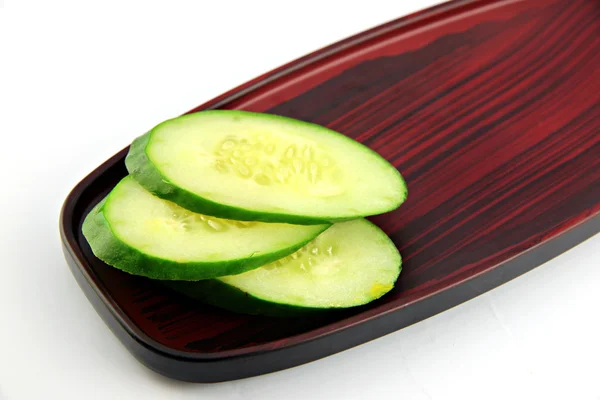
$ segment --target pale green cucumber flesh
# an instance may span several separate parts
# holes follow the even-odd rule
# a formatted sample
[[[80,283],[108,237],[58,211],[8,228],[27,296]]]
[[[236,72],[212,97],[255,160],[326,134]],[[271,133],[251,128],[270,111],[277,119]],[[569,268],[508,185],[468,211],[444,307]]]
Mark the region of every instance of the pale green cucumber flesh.
[[[364,218],[351,221],[337,223],[298,251],[282,259],[245,273],[197,282],[172,282],[168,286],[184,294],[215,306],[243,313],[279,316],[292,316],[313,311],[342,309],[366,304],[381,297],[392,289],[401,271],[401,257],[395,245],[383,231]]]
[[[294,225],[279,223],[245,222],[217,218],[191,212],[173,203],[154,196],[130,177],[126,177],[112,190],[110,194],[89,213],[83,224],[83,232],[94,254],[106,263],[129,273],[164,280],[197,280],[241,273],[290,254],[323,232],[330,225]]]
[[[397,169],[371,149],[343,135],[318,125],[274,115],[237,111],[213,110],[189,114],[163,122],[133,142],[126,160],[128,172],[148,190],[160,197],[174,202],[192,211],[229,219],[310,224],[348,220],[382,213],[395,209],[406,199],[407,191],[406,184]]]

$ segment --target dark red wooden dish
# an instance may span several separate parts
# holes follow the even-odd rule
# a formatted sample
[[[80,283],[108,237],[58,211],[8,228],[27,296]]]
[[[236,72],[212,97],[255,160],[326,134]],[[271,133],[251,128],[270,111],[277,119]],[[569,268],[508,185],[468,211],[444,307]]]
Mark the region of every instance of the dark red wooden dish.
[[[104,320],[135,357],[156,372],[182,380],[210,382],[253,376],[305,363],[371,340],[464,302],[539,265],[600,231],[600,2],[594,0],[453,1],[386,24],[340,42],[272,71],[195,109],[242,109],[280,114],[322,124],[365,143],[391,161],[407,178],[410,199],[397,211],[372,219],[392,237],[404,256],[404,267],[396,290],[373,304],[333,316],[293,320],[244,316],[204,306],[171,293],[155,282],[122,273],[103,264],[93,256],[80,231],[83,215],[125,175],[124,149],[83,180],[66,199],[60,225],[66,258],[79,284]]]

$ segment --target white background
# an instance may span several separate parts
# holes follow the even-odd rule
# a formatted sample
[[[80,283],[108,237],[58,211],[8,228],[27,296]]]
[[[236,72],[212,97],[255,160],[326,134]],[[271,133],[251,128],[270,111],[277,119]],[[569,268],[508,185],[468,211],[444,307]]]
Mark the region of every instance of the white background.
[[[600,279],[599,256],[600,234],[539,268],[472,301],[396,333],[319,361],[274,374],[221,384],[203,385],[182,383],[159,376],[135,361],[105,326],[81,292],[62,258],[58,230],[58,212],[67,192],[91,170],[156,123],[179,114],[247,80],[313,50],[383,22],[433,4],[438,1],[344,1],[293,1],[191,1],[182,8],[178,2],[75,1],[71,4],[48,0],[35,4],[30,1],[7,1],[0,10],[0,235],[1,263],[0,288],[0,399],[376,399],[383,398],[412,399],[600,399],[600,311]]]

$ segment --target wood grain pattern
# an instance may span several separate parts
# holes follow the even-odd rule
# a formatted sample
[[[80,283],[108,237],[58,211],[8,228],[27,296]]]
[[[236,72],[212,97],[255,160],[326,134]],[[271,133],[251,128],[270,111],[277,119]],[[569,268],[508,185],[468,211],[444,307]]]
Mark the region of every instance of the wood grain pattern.
[[[102,303],[125,331],[161,357],[161,361],[138,358],[158,371],[186,380],[209,381],[249,376],[321,357],[392,330],[391,325],[378,325],[378,332],[347,338],[343,345],[322,341],[324,348],[297,359],[289,352],[290,361],[250,371],[238,364],[230,375],[207,372],[169,372],[168,360],[178,356],[194,362],[223,362],[245,356],[257,357],[271,350],[289,349],[310,339],[331,337],[362,322],[368,330],[369,320],[394,310],[408,324],[476,295],[490,287],[483,283],[480,290],[463,289],[463,295],[453,295],[446,306],[424,306],[428,300],[498,269],[507,268],[516,255],[521,261],[513,272],[495,278],[494,286],[547,260],[552,250],[529,262],[529,250],[544,246],[561,246],[552,241],[585,224],[586,230],[575,242],[600,230],[600,3],[595,0],[553,0],[491,1],[455,1],[387,24],[331,46],[267,74],[191,111],[209,108],[240,109],[271,112],[322,124],[364,143],[392,162],[408,180],[409,199],[399,210],[371,219],[389,234],[404,256],[404,268],[395,291],[369,306],[331,316],[292,320],[238,315],[199,304],[173,294],[155,282],[113,270],[94,258],[79,230],[84,214],[124,175],[123,150],[82,182],[68,198],[63,211],[63,235],[67,257]]]

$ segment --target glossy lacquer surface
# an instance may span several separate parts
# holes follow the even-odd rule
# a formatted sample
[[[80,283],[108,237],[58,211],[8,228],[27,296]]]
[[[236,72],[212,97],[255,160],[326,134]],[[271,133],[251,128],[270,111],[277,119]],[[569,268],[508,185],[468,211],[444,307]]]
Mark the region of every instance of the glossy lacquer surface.
[[[280,319],[238,315],[199,304],[173,294],[157,283],[112,269],[93,257],[79,229],[84,215],[125,174],[123,150],[80,183],[65,202],[61,224],[66,257],[78,281],[107,324],[137,358],[152,369],[175,378],[203,382],[227,380],[260,374],[312,361],[398,329],[456,305],[538,266],[600,230],[600,4],[597,0],[453,1],[370,30],[286,65],[197,108],[243,109],[284,115],[322,124],[361,141],[392,162],[405,176],[409,189],[408,200],[399,210],[371,219],[388,233],[403,254],[404,268],[395,290],[372,305],[330,316],[298,319]]]

